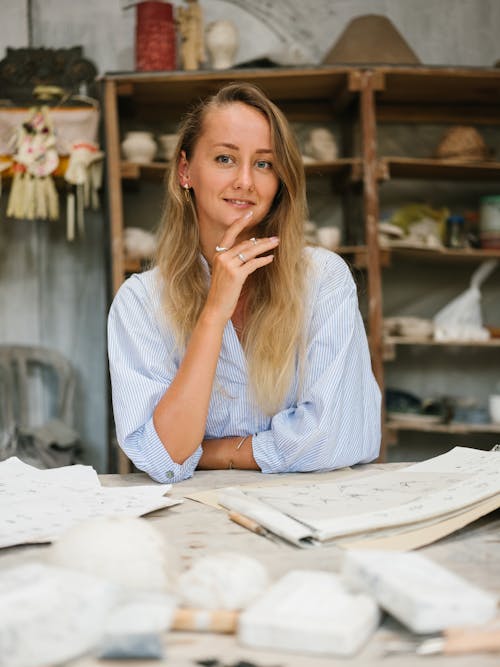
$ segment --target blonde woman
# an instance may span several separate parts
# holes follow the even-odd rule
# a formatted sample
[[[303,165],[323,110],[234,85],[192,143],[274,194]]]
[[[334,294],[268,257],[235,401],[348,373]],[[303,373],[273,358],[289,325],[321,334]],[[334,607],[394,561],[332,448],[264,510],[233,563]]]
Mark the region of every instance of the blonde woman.
[[[256,469],[265,473],[329,470],[375,459],[380,445],[380,392],[372,374],[365,332],[358,307],[356,289],[345,261],[330,251],[304,246],[303,226],[306,215],[305,182],[300,153],[284,115],[259,89],[251,84],[239,83],[226,86],[187,115],[180,129],[180,137],[168,182],[167,200],[154,269],[128,278],[117,294],[109,315],[109,353],[115,422],[119,444],[137,467],[159,482],[183,481],[199,469]]]

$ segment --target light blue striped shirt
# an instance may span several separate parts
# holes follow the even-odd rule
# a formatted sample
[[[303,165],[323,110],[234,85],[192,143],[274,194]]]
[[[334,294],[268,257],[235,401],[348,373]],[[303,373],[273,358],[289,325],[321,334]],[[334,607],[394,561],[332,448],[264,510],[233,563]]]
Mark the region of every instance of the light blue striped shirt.
[[[322,248],[308,248],[311,269],[307,279],[306,312],[307,339],[305,376],[299,384],[298,371],[285,403],[287,407],[270,418],[255,406],[250,395],[245,357],[232,323],[226,324],[206,423],[205,438],[253,434],[252,445],[254,458],[264,473],[330,470],[376,459],[380,445],[380,392],[372,373],[364,325],[359,311],[355,284],[344,259]],[[175,376],[181,360],[175,345],[173,332],[162,312],[159,272],[155,269],[130,277],[120,288],[111,307],[108,322],[108,343],[114,413],[118,442],[135,465],[159,482],[177,482],[192,476],[202,454],[201,445],[182,465],[173,461],[155,431],[152,417],[155,407]]]

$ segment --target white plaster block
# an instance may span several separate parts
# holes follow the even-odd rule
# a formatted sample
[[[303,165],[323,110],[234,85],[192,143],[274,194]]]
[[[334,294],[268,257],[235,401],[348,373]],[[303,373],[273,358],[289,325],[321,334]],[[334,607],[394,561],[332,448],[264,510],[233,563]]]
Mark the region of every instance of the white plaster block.
[[[248,646],[304,653],[346,656],[356,653],[376,629],[379,621],[378,607],[372,598],[364,594],[351,594],[344,587],[338,576],[327,572],[302,570],[295,570],[288,573],[242,613],[240,617],[238,633],[239,640]]]
[[[419,554],[368,550],[346,551],[343,563],[342,572],[345,581],[358,590],[362,590],[372,595],[384,609],[416,633],[428,633],[439,632],[449,627],[462,625],[479,624],[489,621],[496,615],[498,601],[495,596],[471,584],[466,580]]]

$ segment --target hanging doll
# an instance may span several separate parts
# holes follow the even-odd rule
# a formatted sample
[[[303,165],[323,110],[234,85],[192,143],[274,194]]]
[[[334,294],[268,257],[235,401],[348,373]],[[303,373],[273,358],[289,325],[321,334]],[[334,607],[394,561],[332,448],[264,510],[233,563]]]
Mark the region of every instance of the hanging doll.
[[[22,219],[47,219],[56,220],[59,215],[59,206],[57,193],[52,176],[59,163],[59,159],[55,146],[55,138],[47,106],[31,108],[29,118],[19,129],[17,139],[17,152],[15,156],[14,175],[7,210],[7,217]]]
[[[98,191],[102,182],[102,163],[104,154],[95,143],[87,141],[76,141],[71,145],[69,162],[64,177],[67,182],[73,186],[67,197],[67,241],[75,240],[75,221],[80,236],[84,236],[84,208],[91,206],[95,210],[99,208]]]

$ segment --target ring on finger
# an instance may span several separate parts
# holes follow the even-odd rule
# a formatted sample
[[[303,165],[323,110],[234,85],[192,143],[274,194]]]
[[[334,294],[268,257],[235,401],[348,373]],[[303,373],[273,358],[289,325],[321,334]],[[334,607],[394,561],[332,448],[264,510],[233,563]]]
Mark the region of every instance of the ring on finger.
[[[215,249],[215,250],[217,253],[221,253],[227,251],[228,249],[229,248],[225,247],[217,245]]]
[[[247,259],[243,253],[239,253],[237,256],[241,261],[244,265],[247,261]]]

